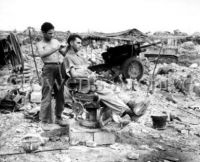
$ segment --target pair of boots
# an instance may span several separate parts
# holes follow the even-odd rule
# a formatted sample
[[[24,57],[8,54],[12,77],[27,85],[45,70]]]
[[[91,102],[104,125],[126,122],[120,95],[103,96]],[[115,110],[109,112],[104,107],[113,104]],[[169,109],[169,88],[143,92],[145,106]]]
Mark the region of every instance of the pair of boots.
[[[62,119],[64,118],[56,118],[55,123],[56,124],[44,122],[41,121],[40,124],[41,128],[45,131],[49,131],[57,128],[58,126],[55,125],[57,124],[62,127],[65,127],[69,125],[69,122],[65,120]]]

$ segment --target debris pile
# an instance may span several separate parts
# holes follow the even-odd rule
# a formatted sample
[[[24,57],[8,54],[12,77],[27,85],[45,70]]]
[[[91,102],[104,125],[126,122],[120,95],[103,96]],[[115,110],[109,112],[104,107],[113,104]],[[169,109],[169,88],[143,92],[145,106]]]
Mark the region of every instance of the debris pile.
[[[88,158],[98,159],[105,154],[108,158],[113,158],[110,161],[122,159],[121,161],[131,160],[150,161],[180,161],[187,158],[200,158],[193,155],[199,153],[200,131],[199,125],[200,111],[199,99],[200,95],[200,64],[191,60],[189,64],[171,63],[157,64],[155,71],[155,76],[152,76],[155,67],[155,63],[151,62],[143,56],[141,58],[145,68],[144,75],[140,81],[129,79],[110,80],[112,72],[108,71],[104,71],[100,74],[109,81],[110,88],[114,89],[114,93],[121,99],[130,106],[136,107],[137,103],[142,100],[146,100],[148,104],[139,105],[148,108],[143,112],[137,112],[143,114],[126,125],[115,131],[112,122],[108,122],[107,131],[114,132],[117,137],[116,143],[109,146],[100,147],[94,142],[89,140],[81,146],[73,146],[67,151],[61,151],[58,153],[42,154],[38,157],[28,153],[36,153],[46,148],[56,150],[54,146],[58,144],[59,148],[64,145],[68,147],[70,138],[66,136],[62,136],[63,131],[56,129],[47,140],[39,135],[46,133],[39,127],[39,118],[41,95],[41,87],[38,83],[34,64],[29,44],[21,46],[25,59],[24,69],[23,73],[12,73],[11,67],[2,68],[0,72],[1,79],[0,80],[0,145],[1,149],[0,156],[0,162],[2,159],[2,154],[9,150],[11,154],[14,151],[27,154],[15,157],[19,161],[23,158],[25,162],[30,155],[38,160],[49,158],[55,161],[63,161],[63,159],[72,159],[77,162],[77,158],[81,161],[91,161],[83,159],[89,154]],[[94,53],[87,51],[92,50],[88,47],[83,50],[82,55],[86,57],[90,58],[92,64],[99,64],[103,62],[99,57],[104,49],[98,47]],[[194,44],[190,42],[186,42],[182,47],[186,51],[181,51],[187,55],[196,53]],[[65,106],[64,117],[70,119],[71,110],[67,104]],[[36,59],[40,75],[43,64],[39,57]],[[190,152],[191,156],[186,157],[182,155],[186,152]],[[176,155],[170,155],[166,153],[178,151]],[[14,156],[9,156],[8,159],[13,160]],[[131,121],[128,116],[123,117]],[[89,53],[89,57],[85,55]],[[77,153],[80,157],[74,154]]]
[[[187,55],[192,54],[198,54],[198,50],[197,52],[195,45],[192,41],[187,41],[189,42],[185,42],[180,46],[179,51],[181,54],[189,54]]]

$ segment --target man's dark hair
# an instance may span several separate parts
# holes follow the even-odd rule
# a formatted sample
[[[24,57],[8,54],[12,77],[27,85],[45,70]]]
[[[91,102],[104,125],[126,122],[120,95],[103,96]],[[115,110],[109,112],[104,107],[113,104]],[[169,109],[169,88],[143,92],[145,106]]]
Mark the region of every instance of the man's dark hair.
[[[54,27],[51,23],[47,22],[46,22],[42,24],[41,29],[42,32],[46,33],[50,30],[55,28]]]
[[[67,42],[69,46],[71,41],[75,41],[77,37],[78,38],[81,40],[82,40],[82,37],[80,35],[76,34],[72,34],[68,37]]]

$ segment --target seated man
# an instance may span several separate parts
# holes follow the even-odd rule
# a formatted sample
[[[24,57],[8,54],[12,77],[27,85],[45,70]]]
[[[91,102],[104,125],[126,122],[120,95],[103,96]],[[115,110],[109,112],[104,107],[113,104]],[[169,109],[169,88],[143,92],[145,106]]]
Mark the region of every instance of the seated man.
[[[89,63],[86,59],[80,56],[78,52],[81,48],[82,38],[78,35],[73,34],[75,35],[70,35],[67,41],[68,45],[68,49],[66,53],[65,57],[63,61],[66,72],[70,77],[75,78],[82,78],[95,79],[95,76],[93,72],[88,69]],[[120,116],[124,115],[126,113],[130,115],[130,116],[134,113],[130,109],[127,104],[126,104],[116,95],[115,94],[112,89],[109,88],[109,84],[103,81],[98,80],[94,82],[97,88],[95,90],[98,95],[100,99],[106,107],[110,108],[112,111],[114,121],[121,122],[123,122]]]

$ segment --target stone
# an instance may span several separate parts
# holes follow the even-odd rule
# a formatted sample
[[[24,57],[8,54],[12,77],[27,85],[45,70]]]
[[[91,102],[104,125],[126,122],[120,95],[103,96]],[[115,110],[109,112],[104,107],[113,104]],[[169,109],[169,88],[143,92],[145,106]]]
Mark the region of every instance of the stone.
[[[141,145],[138,147],[142,150],[154,151],[153,150],[155,149],[151,149],[148,145]]]
[[[23,129],[19,129],[21,128],[17,129],[16,128],[16,133],[20,133],[24,132]]]
[[[91,141],[95,143],[97,145],[104,145],[111,144],[115,143],[115,139],[116,139],[115,135],[113,133],[104,131],[100,129],[90,129],[79,125],[77,121],[75,124],[70,125],[69,135],[70,143],[71,144],[75,142],[78,143],[86,143],[87,141]]]
[[[177,131],[182,132],[180,131],[185,129],[185,125],[184,125],[173,123],[173,126]]]
[[[175,157],[168,156],[164,158],[166,159],[164,160],[167,160],[175,162],[179,161],[179,159]]]
[[[180,132],[185,135],[188,135],[188,130],[181,130]]]
[[[79,141],[75,139],[74,139],[70,141],[70,145],[72,146],[76,146],[80,144],[80,141]]]
[[[198,66],[198,64],[196,63],[194,63],[190,65],[190,68],[197,68]]]
[[[176,104],[177,102],[172,95],[167,95],[166,98],[167,101],[171,101],[172,103]]]
[[[121,145],[119,143],[115,143],[111,145],[110,144],[110,148],[116,150],[120,150]]]
[[[135,160],[139,159],[139,154],[137,153],[131,152],[127,154],[127,158],[130,160]]]
[[[166,149],[162,146],[158,144],[155,144],[152,146],[159,150],[165,151]]]
[[[94,135],[94,140],[98,145],[111,144],[115,143],[116,137],[113,133],[109,132],[101,131],[97,132],[95,132]]]
[[[160,138],[160,134],[156,133],[154,133],[153,132],[152,137],[156,139]]]
[[[87,141],[89,141],[93,140],[93,133],[85,132],[74,132],[70,131],[70,143],[71,145],[75,145],[79,144],[84,143]]]
[[[89,147],[96,147],[98,145],[93,141],[86,141],[86,146]]]
[[[190,135],[195,135],[196,133],[196,131],[192,130],[191,130],[187,133]]]
[[[194,85],[193,90],[194,94],[198,97],[200,97],[200,86],[198,85]]]
[[[44,146],[49,140],[49,138],[47,137],[41,137],[42,141],[41,145]]]

